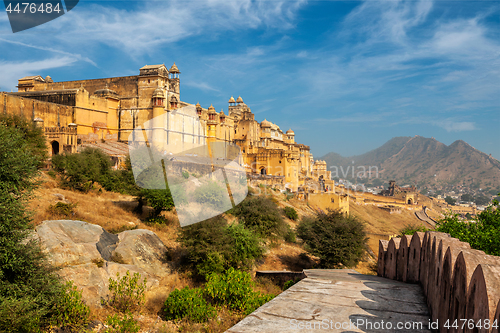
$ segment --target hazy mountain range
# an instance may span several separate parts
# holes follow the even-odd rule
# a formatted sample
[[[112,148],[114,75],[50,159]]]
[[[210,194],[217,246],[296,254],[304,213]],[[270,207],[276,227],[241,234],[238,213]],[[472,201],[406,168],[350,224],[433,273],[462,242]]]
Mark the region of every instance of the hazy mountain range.
[[[457,140],[448,146],[432,138],[426,138],[419,136],[413,137],[395,137],[380,147],[361,155],[345,157],[333,152],[326,154],[318,159],[327,161],[328,170],[332,171],[332,176],[358,182],[379,184],[381,181],[375,181],[378,171],[378,178],[385,183],[392,178],[399,184],[416,184],[420,187],[440,185],[446,186],[451,185],[464,185],[470,188],[481,188],[489,190],[500,190],[500,161],[478,150],[461,140]],[[367,172],[371,169],[371,177]],[[362,177],[365,170],[365,178]]]

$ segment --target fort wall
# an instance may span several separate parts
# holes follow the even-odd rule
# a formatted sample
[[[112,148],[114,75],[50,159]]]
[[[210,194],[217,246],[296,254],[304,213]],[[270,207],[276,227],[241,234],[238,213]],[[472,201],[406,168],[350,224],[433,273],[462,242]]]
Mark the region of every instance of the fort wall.
[[[493,324],[496,319],[496,326],[500,325],[500,257],[487,255],[482,251],[470,249],[470,245],[444,233],[429,231],[425,233],[418,232],[404,238],[393,238],[388,242],[384,240],[379,240],[378,275],[388,278],[405,282],[420,283],[425,294],[433,322],[438,320],[439,332],[498,332],[498,328]],[[457,328],[443,326],[447,324],[451,327],[456,319],[459,327]],[[473,321],[474,325],[462,325],[466,319],[468,323]],[[491,325],[484,325],[486,319]]]

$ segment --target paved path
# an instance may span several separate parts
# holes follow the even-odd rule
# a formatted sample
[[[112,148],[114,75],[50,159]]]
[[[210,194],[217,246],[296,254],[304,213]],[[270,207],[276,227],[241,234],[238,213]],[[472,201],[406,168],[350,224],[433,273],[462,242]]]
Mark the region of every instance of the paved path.
[[[375,276],[360,274],[353,270],[304,270],[307,277],[252,313],[227,331],[231,333],[243,332],[247,333],[254,332],[258,333],[271,332],[341,332],[345,333],[358,332],[433,332],[428,329],[430,320],[427,306],[420,286],[416,284],[408,284]],[[397,323],[407,324],[406,328],[397,329]],[[416,325],[421,325],[419,329]]]

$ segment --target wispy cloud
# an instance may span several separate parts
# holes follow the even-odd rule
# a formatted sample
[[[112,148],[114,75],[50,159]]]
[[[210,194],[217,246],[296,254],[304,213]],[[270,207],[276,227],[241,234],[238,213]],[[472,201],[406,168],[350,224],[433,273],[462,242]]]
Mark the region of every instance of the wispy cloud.
[[[476,126],[474,122],[464,122],[444,121],[446,122],[442,122],[436,123],[436,125],[443,128],[448,132],[457,132],[468,131],[477,130]]]
[[[97,64],[93,61],[87,57],[82,56],[81,54],[77,54],[64,51],[49,47],[38,46],[36,45],[24,43],[17,41],[10,40],[2,38],[0,38],[0,45],[2,42],[4,43],[21,46],[25,47],[39,50],[46,51],[53,53],[65,55],[80,60],[87,62],[96,67],[97,67]]]
[[[183,86],[184,85],[200,89],[205,91],[209,91],[220,92],[220,90],[209,85],[208,83],[204,82],[186,81],[188,82],[183,82]]]
[[[17,62],[13,61],[0,61],[0,72],[2,76],[2,80],[0,82],[0,89],[11,90],[16,85],[18,79],[38,71],[46,69],[62,67],[70,65],[77,61],[77,58],[71,57],[55,57],[37,61],[21,61]]]
[[[213,39],[210,35],[222,31],[256,28],[262,26],[277,29],[287,29],[293,26],[292,22],[296,13],[306,2],[305,0],[293,1],[263,1],[243,0],[239,1],[211,0],[188,1],[174,0],[172,1],[139,1],[134,8],[120,9],[114,6],[103,4],[88,4],[70,12],[59,18],[35,29],[44,30],[57,30],[50,42],[57,41],[66,45],[72,45],[78,47],[101,44],[122,49],[133,54],[142,54],[150,52],[150,48],[167,43],[175,42],[193,36],[202,34]],[[28,40],[32,39],[35,34],[27,33],[23,35]],[[134,2],[129,5],[134,6]]]

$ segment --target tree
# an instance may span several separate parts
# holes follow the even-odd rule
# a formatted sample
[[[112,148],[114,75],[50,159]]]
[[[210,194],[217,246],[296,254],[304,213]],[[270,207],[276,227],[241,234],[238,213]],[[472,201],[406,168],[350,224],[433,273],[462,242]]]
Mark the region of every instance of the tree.
[[[40,132],[22,130],[30,127],[14,126],[8,126],[0,122],[0,332],[31,332],[38,331],[41,326],[48,325],[54,313],[54,304],[57,303],[63,293],[63,287],[53,269],[47,262],[44,254],[38,244],[33,239],[29,238],[31,228],[31,221],[25,209],[26,202],[36,184],[34,178],[38,172],[37,167],[43,164],[44,155],[40,150],[39,142],[43,143],[43,137]]]
[[[456,200],[449,196],[448,195],[445,199],[445,202],[449,204],[450,205],[455,205],[456,201]]]
[[[167,187],[167,189],[142,189],[138,198],[140,208],[141,210],[143,205],[146,201],[154,210],[154,215],[155,217],[160,215],[162,211],[169,211],[173,209],[175,205],[170,191]]]
[[[297,234],[304,242],[311,253],[319,257],[321,266],[325,268],[333,268],[337,267],[341,264],[349,267],[357,264],[366,250],[366,244],[367,238],[364,224],[355,217],[351,216],[347,216],[337,210],[328,210],[327,213],[319,212],[315,217],[309,218],[304,218],[299,224],[297,230]]]
[[[470,244],[471,248],[481,250],[490,255],[500,255],[500,206],[498,200],[493,200],[492,204],[475,217],[475,223],[460,220],[458,214],[447,214],[444,219],[439,220],[436,230],[439,231],[448,233],[452,236]]]
[[[486,205],[491,201],[489,197],[488,197],[484,195],[480,194],[476,196],[473,201],[477,204],[477,205],[482,206]]]
[[[474,200],[474,196],[471,194],[463,194],[461,197],[461,201],[468,202],[473,202]]]
[[[87,192],[92,189],[95,183],[105,183],[105,179],[109,177],[111,166],[111,158],[99,149],[87,147],[79,153],[73,154],[66,154],[56,155],[52,157],[52,167],[61,175],[62,181],[62,186],[84,192]]]
[[[187,226],[182,228],[179,235],[178,240],[188,252],[188,258],[194,265],[198,274],[202,276],[206,277],[212,273],[221,273],[225,270],[231,267],[238,269],[250,269],[256,259],[262,257],[264,250],[262,246],[261,241],[251,230],[245,228],[243,225],[235,223],[229,225],[223,217],[219,215],[205,221]]]
[[[289,233],[290,229],[284,220],[276,203],[264,196],[249,196],[229,212],[235,215],[244,226],[252,230],[258,234],[263,238],[284,238]]]

